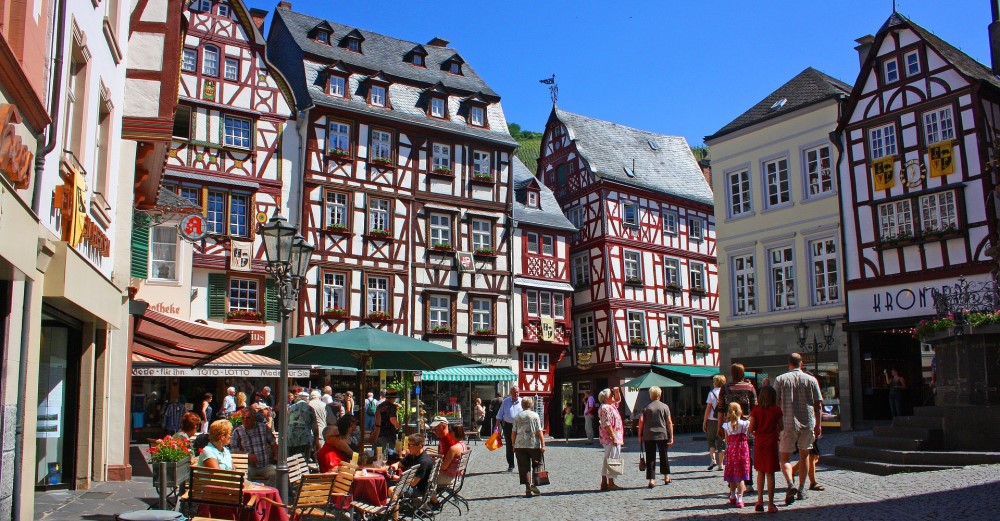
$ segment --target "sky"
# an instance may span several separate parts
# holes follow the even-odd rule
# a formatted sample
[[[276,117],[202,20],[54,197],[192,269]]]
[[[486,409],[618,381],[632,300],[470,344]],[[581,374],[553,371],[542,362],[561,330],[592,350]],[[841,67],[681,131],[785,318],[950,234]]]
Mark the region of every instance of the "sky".
[[[336,2],[329,0],[292,0],[293,10],[408,41],[425,43],[437,36],[445,38],[500,97],[508,123],[519,123],[523,129],[542,131],[552,106],[547,86],[538,82],[555,74],[559,91],[558,106],[565,110],[661,134],[684,136],[692,146],[702,145],[704,137],[714,133],[809,66],[852,85],[860,69],[854,39],[876,32],[892,13],[893,0],[762,0],[737,2],[733,0],[544,0],[499,2],[491,0],[381,0],[377,2]],[[990,0],[896,0],[896,10],[982,63],[990,64],[987,27],[991,20]],[[278,0],[245,0],[248,6],[273,12]]]

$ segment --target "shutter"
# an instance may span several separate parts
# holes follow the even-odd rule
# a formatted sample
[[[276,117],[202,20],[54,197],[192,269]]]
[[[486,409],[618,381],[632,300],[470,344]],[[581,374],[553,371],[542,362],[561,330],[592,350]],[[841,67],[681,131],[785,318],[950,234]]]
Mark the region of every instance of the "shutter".
[[[219,319],[225,319],[227,306],[227,286],[228,276],[224,273],[208,273],[208,318]]]
[[[143,279],[148,279],[148,272],[150,241],[150,228],[137,223],[138,219],[134,219],[133,223],[131,239],[131,266],[130,273],[132,277]]]
[[[269,322],[276,322],[280,321],[280,306],[278,301],[279,297],[276,285],[275,280],[271,278],[267,278],[265,282],[265,319]]]

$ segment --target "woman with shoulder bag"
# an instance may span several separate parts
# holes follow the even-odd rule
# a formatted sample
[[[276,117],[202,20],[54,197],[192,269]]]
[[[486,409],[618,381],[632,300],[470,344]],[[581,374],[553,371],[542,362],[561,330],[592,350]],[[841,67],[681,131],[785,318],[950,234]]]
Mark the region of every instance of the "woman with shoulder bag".
[[[619,407],[621,399],[620,389],[616,387],[612,396],[612,389],[604,389],[598,396],[598,401],[602,404],[599,409],[600,427],[600,440],[604,450],[604,455],[602,469],[602,478],[600,490],[623,490],[614,481],[614,477],[620,475],[624,472],[624,468],[621,452],[624,437],[623,424],[619,411]]]
[[[642,411],[639,422],[638,431],[640,446],[644,448],[645,458],[645,469],[648,488],[653,488],[655,484],[654,477],[657,451],[660,459],[660,471],[663,476],[664,484],[670,485],[671,481],[668,457],[668,447],[673,444],[673,427],[669,407],[661,401],[662,391],[659,387],[654,386],[649,389],[650,402]]]

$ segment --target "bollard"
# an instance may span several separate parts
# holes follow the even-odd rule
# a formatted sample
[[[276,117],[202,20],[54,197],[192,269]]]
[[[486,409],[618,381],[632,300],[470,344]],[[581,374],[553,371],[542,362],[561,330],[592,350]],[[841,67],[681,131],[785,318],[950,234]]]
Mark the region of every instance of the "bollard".
[[[167,464],[161,463],[159,466],[159,478],[160,482],[159,493],[159,508],[162,510],[167,510]]]

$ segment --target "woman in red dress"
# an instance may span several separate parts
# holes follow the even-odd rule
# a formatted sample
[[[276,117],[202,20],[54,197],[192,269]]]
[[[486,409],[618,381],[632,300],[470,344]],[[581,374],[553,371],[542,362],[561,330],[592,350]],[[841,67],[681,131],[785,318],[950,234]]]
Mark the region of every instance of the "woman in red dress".
[[[759,391],[758,404],[751,412],[749,430],[755,437],[754,456],[754,466],[757,471],[757,490],[758,496],[754,511],[763,512],[763,493],[765,476],[768,492],[768,512],[776,512],[777,508],[774,503],[774,487],[775,473],[780,470],[778,453],[779,441],[779,436],[782,429],[782,409],[776,405],[776,390],[767,384]]]

